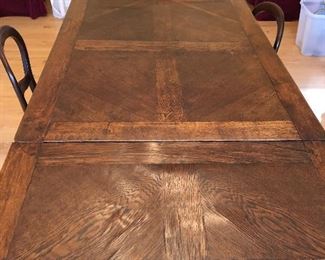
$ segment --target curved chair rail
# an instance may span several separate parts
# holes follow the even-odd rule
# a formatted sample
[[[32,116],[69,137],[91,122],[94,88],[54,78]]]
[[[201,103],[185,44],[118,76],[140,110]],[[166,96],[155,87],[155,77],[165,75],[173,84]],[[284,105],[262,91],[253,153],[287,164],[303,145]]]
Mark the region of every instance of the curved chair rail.
[[[277,32],[275,41],[273,47],[277,53],[277,50],[278,52],[281,43],[284,31],[285,19],[285,17],[283,11],[280,6],[272,2],[263,2],[257,5],[256,5],[252,12],[255,17],[259,14],[263,12],[265,12],[269,13],[276,19],[277,23]]]
[[[29,57],[25,43],[22,37],[13,27],[7,26],[2,26],[0,29],[0,58],[2,62],[10,80],[21,105],[22,109],[25,111],[27,107],[27,103],[26,99],[24,95],[29,86],[32,92],[33,92],[36,86],[36,82],[32,73]],[[19,49],[23,65],[24,73],[24,77],[18,81],[12,70],[12,69],[5,55],[4,47],[6,42],[9,37],[13,39],[17,45]]]

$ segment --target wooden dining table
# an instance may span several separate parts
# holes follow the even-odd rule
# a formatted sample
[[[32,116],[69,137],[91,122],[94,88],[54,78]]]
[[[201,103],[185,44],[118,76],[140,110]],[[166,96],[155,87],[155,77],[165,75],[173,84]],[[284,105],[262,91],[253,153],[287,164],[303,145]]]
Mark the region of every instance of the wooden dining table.
[[[72,3],[36,89],[25,113],[0,175],[0,259],[235,259],[239,258],[270,259],[325,258],[325,133],[287,71],[256,22],[245,0],[77,0]]]

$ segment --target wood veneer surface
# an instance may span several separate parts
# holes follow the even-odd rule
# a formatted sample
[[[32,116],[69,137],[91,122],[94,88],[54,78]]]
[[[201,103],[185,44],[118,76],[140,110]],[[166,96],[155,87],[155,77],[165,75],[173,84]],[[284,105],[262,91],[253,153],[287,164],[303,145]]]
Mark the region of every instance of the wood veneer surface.
[[[0,258],[99,258],[199,259],[212,258],[321,258],[325,256],[324,190],[324,131],[271,46],[257,25],[244,1],[227,0],[215,1],[93,1],[81,0],[73,2],[35,92],[23,119],[1,174],[0,190],[2,194],[0,206],[2,234],[0,248]]]

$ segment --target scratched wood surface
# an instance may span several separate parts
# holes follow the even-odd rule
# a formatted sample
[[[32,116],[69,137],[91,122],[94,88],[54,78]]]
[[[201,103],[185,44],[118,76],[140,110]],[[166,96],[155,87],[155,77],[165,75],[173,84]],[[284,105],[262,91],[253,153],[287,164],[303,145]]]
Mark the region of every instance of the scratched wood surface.
[[[82,0],[77,4],[73,4],[50,57],[36,92],[18,130],[16,141],[152,141],[290,140],[321,140],[325,138],[325,133],[277,56],[256,23],[244,1],[221,0],[191,1],[162,1],[136,0],[118,1]]]
[[[213,142],[207,143],[145,142],[141,143],[57,143],[41,145],[36,165],[9,251],[8,259],[63,259],[90,259],[154,259],[287,258],[321,258],[325,256],[325,227],[324,222],[325,206],[325,179],[320,176],[309,151],[302,142]],[[325,149],[325,143],[318,143],[319,148]]]

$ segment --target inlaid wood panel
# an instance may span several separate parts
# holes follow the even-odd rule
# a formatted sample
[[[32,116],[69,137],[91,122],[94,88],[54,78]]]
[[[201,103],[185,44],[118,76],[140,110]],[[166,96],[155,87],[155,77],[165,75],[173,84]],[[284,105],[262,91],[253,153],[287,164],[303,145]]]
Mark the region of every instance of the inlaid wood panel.
[[[163,45],[161,52],[157,53],[148,52],[144,50],[140,52],[118,51],[75,51],[72,56],[65,80],[60,87],[59,96],[52,117],[52,123],[48,131],[53,140],[67,140],[67,136],[62,136],[53,125],[57,122],[77,139],[84,140],[83,135],[78,136],[79,132],[71,131],[70,126],[72,121],[76,125],[82,122],[105,122],[113,127],[121,122],[130,127],[126,135],[115,131],[114,137],[96,135],[96,131],[91,131],[93,135],[89,140],[157,140],[222,140],[223,136],[218,134],[218,129],[229,134],[223,138],[232,140],[243,139],[278,139],[297,140],[299,137],[287,113],[281,104],[266,74],[253,53],[248,50],[244,52],[240,51],[235,55],[228,50],[202,51],[185,51],[180,49],[166,52]],[[254,135],[254,128],[248,125],[264,125],[268,125],[264,129],[257,127],[262,136]],[[191,122],[195,123],[195,131],[203,133],[196,135],[185,135],[191,128]],[[136,126],[146,121],[148,126],[141,128],[141,138],[136,132]],[[227,122],[235,122],[236,126],[231,129],[227,129]],[[234,128],[245,129],[243,134],[239,134]],[[203,123],[214,122],[216,124],[207,124],[208,134]],[[287,135],[282,135],[279,129],[284,129]],[[172,126],[177,122],[182,122],[176,127]],[[267,134],[274,128],[273,135]],[[248,80],[247,75],[254,71]],[[207,68],[200,71],[196,68]],[[231,88],[232,95],[228,95]]]
[[[8,259],[31,258],[54,258],[105,259],[109,258],[172,259],[237,258],[321,258],[325,255],[324,224],[325,182],[318,174],[303,143],[299,142],[249,143],[182,143],[137,143],[43,144],[40,150],[36,168],[20,216],[10,248]]]
[[[170,1],[128,0],[116,1],[82,0],[73,2],[43,74],[16,136],[16,141],[1,172],[0,226],[1,230],[0,258],[15,259],[55,259],[59,258],[98,259],[183,259],[274,258],[278,259],[313,258],[325,258],[325,224],[324,141],[325,134],[289,75],[253,19],[245,1],[225,0]]]
[[[256,121],[289,120],[288,115],[281,105],[265,73],[251,52],[233,54],[226,50],[225,51],[205,52],[180,52],[155,54],[149,53],[109,52],[91,51],[74,53],[66,76],[66,80],[60,88],[59,97],[53,117],[53,121],[104,121],[113,122],[117,121],[126,122],[149,121],[216,121]],[[253,70],[254,72],[249,79],[247,77]],[[182,113],[181,117],[177,116],[173,118],[178,113]],[[201,71],[196,68],[207,68]],[[234,91],[229,96],[229,90]],[[98,112],[97,107],[102,107]],[[231,76],[236,74],[236,78]]]
[[[245,2],[228,0],[216,1],[115,1],[83,0],[80,5],[73,4],[59,36],[58,40],[38,88],[16,136],[16,141],[118,141],[164,141],[281,140],[324,140],[325,133],[260,29],[254,21]],[[99,129],[91,127],[95,124],[105,126]],[[79,130],[86,127],[89,131],[84,133]],[[105,134],[111,127],[113,134]],[[71,125],[77,131],[69,131]]]

